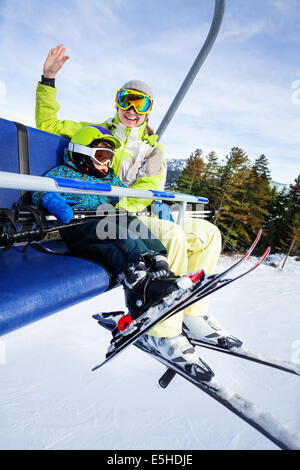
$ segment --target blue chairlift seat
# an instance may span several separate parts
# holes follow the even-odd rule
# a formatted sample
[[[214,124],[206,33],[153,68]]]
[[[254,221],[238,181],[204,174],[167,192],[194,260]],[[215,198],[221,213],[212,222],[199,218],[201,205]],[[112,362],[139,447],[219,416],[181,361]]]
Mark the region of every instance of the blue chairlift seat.
[[[93,297],[109,289],[111,285],[110,275],[105,268],[96,262],[72,256],[51,255],[37,251],[29,247],[26,253],[22,253],[22,246],[15,246],[6,252],[0,254],[0,336],[89,298]],[[0,119],[0,171],[6,171],[40,176],[44,174],[51,168],[62,163],[63,152],[68,143],[68,139],[2,119]],[[0,208],[11,208],[14,202],[30,202],[28,198],[29,194],[14,190],[6,189],[0,189]],[[47,247],[61,251],[67,251],[67,247],[62,240],[42,242]]]

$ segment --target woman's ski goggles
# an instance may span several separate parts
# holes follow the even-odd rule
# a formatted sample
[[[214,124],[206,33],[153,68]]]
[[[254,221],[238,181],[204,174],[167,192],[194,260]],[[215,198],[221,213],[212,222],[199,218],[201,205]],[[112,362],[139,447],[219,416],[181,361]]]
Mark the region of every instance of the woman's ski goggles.
[[[146,114],[150,113],[152,107],[153,101],[149,95],[139,92],[135,90],[125,89],[121,89],[117,92],[116,99],[116,104],[121,110],[126,110],[133,106],[135,110],[138,114]]]
[[[97,148],[92,148],[76,144],[69,143],[68,150],[72,152],[83,154],[90,157],[95,163],[105,165],[111,167],[113,162],[115,151],[111,149],[107,148],[95,147]]]

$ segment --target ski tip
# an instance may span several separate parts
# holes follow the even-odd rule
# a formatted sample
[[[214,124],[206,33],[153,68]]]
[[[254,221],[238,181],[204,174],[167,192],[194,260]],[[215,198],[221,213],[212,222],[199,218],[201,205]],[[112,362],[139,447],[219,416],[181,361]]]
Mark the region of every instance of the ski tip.
[[[105,365],[111,358],[115,356],[115,354],[113,353],[109,355],[106,355],[106,357],[104,361],[97,365],[92,369],[92,373],[93,372],[98,369]]]
[[[96,371],[97,370],[101,367],[103,366],[106,361],[102,362],[101,364],[99,364],[93,368],[92,367],[92,372]]]
[[[250,248],[247,250],[242,258],[242,260],[247,258],[247,257],[251,255],[251,254],[254,250],[260,239],[262,234],[262,229],[260,229],[257,234],[255,239]]]
[[[262,261],[266,261],[265,260],[270,253],[271,251],[271,247],[268,247],[264,253],[262,257]]]
[[[255,239],[255,243],[257,243],[261,237],[262,233],[262,229],[258,229],[260,230],[258,231]]]
[[[92,318],[98,321],[99,319],[100,321],[102,317],[98,314],[94,314],[93,316],[92,314]]]
[[[262,233],[262,227],[258,232],[256,237],[255,242],[256,243],[260,240]]]

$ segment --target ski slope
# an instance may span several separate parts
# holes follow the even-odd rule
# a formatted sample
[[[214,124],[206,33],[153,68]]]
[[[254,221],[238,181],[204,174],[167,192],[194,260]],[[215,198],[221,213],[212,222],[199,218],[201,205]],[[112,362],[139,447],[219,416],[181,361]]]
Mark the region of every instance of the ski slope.
[[[236,449],[276,449],[275,445],[212,399],[180,377],[176,377],[165,391],[156,382],[166,368],[135,347],[131,347],[102,369],[93,373],[90,369],[104,358],[110,335],[91,318],[92,313],[124,307],[122,289],[118,288],[0,338],[0,449],[155,449],[159,450]],[[229,332],[244,340],[245,347],[257,352],[300,363],[300,295],[299,291],[300,263],[290,257],[283,271],[266,265],[237,282],[219,291],[212,297],[210,311]],[[218,381],[231,390],[244,396],[296,431],[300,431],[300,378],[237,358],[198,348],[199,355],[214,369]],[[219,271],[232,263],[232,259],[222,256],[217,267]],[[255,263],[254,257],[242,266]],[[278,256],[273,256],[273,261],[278,262]]]

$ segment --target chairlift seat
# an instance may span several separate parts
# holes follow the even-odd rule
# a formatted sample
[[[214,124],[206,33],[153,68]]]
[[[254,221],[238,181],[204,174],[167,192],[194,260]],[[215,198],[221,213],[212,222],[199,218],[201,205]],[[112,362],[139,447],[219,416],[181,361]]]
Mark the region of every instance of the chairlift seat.
[[[104,266],[92,261],[72,256],[52,255],[40,252],[30,247],[24,254],[22,246],[15,246],[0,255],[0,336],[82,301],[95,296],[109,289],[111,285],[110,274]],[[51,168],[63,163],[63,153],[68,144],[69,140],[59,136],[4,119],[0,119],[0,171],[5,171],[42,176]],[[0,189],[0,208],[11,208],[14,203],[30,202],[28,193],[7,189]],[[54,240],[40,243],[49,248],[64,252],[68,249],[62,240]]]

